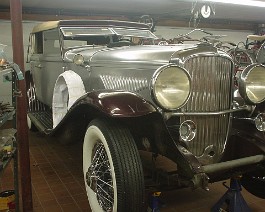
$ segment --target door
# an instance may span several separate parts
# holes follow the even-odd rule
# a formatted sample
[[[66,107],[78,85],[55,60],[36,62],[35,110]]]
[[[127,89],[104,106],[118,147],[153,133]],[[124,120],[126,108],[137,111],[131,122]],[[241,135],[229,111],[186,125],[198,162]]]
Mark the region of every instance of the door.
[[[59,33],[57,28],[54,29],[40,32],[38,32],[33,34],[34,38],[32,38],[33,42],[34,50],[31,56],[30,61],[31,65],[31,69],[36,90],[37,99],[49,106],[52,106],[53,89],[57,78],[63,71],[63,61],[61,56],[61,52],[59,42]]]

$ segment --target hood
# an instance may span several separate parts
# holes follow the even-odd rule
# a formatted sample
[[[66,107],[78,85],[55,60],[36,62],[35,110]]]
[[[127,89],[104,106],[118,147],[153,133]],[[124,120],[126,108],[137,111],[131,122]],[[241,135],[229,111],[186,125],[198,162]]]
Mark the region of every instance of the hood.
[[[211,45],[207,44],[196,44],[198,45],[190,44],[181,44],[177,45],[164,45],[166,46],[155,45],[129,46],[119,47],[114,48],[98,47],[91,47],[79,48],[71,50],[66,53],[68,59],[72,59],[75,54],[82,54],[89,65],[94,66],[100,66],[108,64],[122,63],[126,63],[151,64],[165,64],[171,62],[175,62],[176,58],[181,59],[190,55],[200,53],[213,52],[217,52],[216,48]]]

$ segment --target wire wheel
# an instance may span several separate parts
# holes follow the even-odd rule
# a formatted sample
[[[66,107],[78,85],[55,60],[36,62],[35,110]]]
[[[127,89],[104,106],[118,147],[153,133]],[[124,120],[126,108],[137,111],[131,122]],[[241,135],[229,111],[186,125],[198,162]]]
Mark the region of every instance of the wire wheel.
[[[135,144],[133,138],[127,129],[109,120],[104,120],[96,119],[91,122],[87,129],[84,140],[83,151],[83,165],[84,179],[88,198],[92,211],[98,212],[103,211],[133,211],[137,212],[143,211],[144,203],[144,180],[141,161]]]

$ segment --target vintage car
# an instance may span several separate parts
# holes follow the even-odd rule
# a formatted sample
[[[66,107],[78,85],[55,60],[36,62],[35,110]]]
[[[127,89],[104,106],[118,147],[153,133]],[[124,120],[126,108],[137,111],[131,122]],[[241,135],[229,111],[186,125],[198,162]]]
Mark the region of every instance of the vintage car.
[[[265,42],[265,36],[263,35],[248,35],[247,38],[246,42],[240,42],[236,45],[237,44],[232,44],[235,46],[229,49],[226,49],[227,51],[231,56],[233,58],[236,65],[236,69],[240,71],[244,70],[248,65],[255,63],[264,64],[265,62],[265,45],[264,40]],[[224,46],[228,47],[224,44]]]
[[[64,20],[43,23],[35,27],[30,35],[29,56],[31,69],[26,72],[28,103],[28,122],[31,129],[36,128],[46,134],[57,136],[63,143],[83,141],[83,166],[84,178],[88,199],[93,211],[144,211],[145,203],[145,187],[150,186],[162,189],[174,189],[187,187],[208,189],[208,183],[241,176],[243,186],[255,195],[265,199],[265,140],[264,136],[265,126],[265,66],[258,64],[247,66],[238,80],[239,88],[237,93],[234,84],[234,64],[232,58],[225,52],[218,49],[209,43],[166,45],[153,45],[156,37],[145,24],[121,21],[101,20]]]

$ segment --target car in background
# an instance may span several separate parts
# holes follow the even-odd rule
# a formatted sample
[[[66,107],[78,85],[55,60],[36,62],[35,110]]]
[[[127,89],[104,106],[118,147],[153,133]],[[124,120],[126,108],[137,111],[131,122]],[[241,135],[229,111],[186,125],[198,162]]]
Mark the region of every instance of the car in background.
[[[83,164],[84,180],[88,198],[92,211],[144,211],[145,203],[145,187],[150,186],[162,189],[174,189],[187,187],[208,189],[208,183],[242,175],[243,186],[256,196],[265,198],[264,182],[265,170],[265,67],[260,64],[253,64],[244,70],[238,80],[238,89],[234,84],[234,62],[230,55],[207,42],[199,42],[195,44],[153,45],[156,37],[146,24],[122,21],[102,20],[64,20],[43,23],[34,27],[30,37],[29,56],[31,69],[26,72],[28,103],[28,121],[31,129],[35,128],[48,135],[58,136],[63,143],[83,141]],[[234,96],[236,88],[239,94]]]

